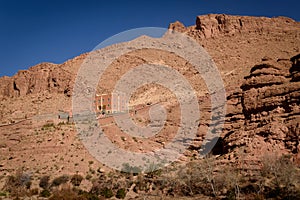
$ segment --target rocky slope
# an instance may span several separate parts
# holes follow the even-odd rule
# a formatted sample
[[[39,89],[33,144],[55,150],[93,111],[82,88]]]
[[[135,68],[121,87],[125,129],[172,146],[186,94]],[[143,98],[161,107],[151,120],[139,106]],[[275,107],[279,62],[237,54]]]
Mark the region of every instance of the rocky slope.
[[[15,98],[33,94],[39,94],[48,91],[49,93],[58,94],[62,93],[69,97],[71,96],[73,84],[74,84],[74,78],[81,62],[85,58],[85,54],[68,61],[65,63],[60,65],[49,63],[42,63],[32,67],[27,70],[22,70],[12,77],[2,77],[0,80],[0,99],[9,98]]]
[[[22,70],[11,77],[0,77],[0,124],[5,124],[42,114],[56,114],[60,110],[70,110],[72,90],[76,75],[80,65],[86,56],[86,54],[83,54],[70,60],[69,60],[62,64],[42,63],[32,67],[27,70]]]
[[[300,83],[298,77],[300,66],[299,55],[290,59],[273,61],[266,59],[260,64],[254,66],[250,71],[250,75],[245,77],[244,83],[241,86],[241,91],[228,96],[229,103],[236,108],[233,112],[227,114],[227,123],[231,125],[224,135],[224,153],[232,152],[239,148],[244,147],[247,154],[251,157],[258,157],[267,153],[271,152],[280,154],[285,153],[294,154],[295,159],[299,162],[300,154],[300,101]]]
[[[243,77],[248,75],[249,70],[255,65],[260,62],[263,57],[267,57],[275,60],[285,58],[289,58],[300,52],[299,45],[300,35],[299,31],[300,27],[300,23],[289,18],[283,17],[270,18],[264,17],[233,16],[221,14],[211,14],[196,17],[196,25],[192,26],[186,27],[181,23],[177,22],[170,24],[169,28],[187,34],[197,40],[208,52],[211,55],[222,74],[226,86],[234,88],[243,83]]]
[[[186,27],[180,22],[171,23],[169,28],[190,35],[199,41],[213,57],[223,76],[227,91],[227,113],[222,137],[214,150],[216,154],[225,154],[227,159],[234,161],[241,152],[247,152],[247,161],[259,160],[260,156],[268,153],[290,153],[294,154],[295,159],[299,159],[299,94],[299,55],[294,57],[299,51],[299,23],[285,17],[270,18],[218,15],[197,16],[196,26]],[[200,126],[198,138],[192,149],[199,149],[205,133],[209,124],[209,118],[204,118]],[[210,104],[206,98],[201,98],[201,103],[204,114],[210,115]],[[296,45],[291,49],[287,46],[294,44]]]
[[[214,153],[226,153],[225,158],[232,160],[236,151],[243,149],[252,161],[259,155],[267,150],[299,155],[299,64],[299,56],[292,57],[299,54],[300,40],[300,23],[285,17],[274,18],[219,15],[206,15],[197,17],[195,26],[186,27],[180,22],[171,23],[169,28],[188,34],[197,40],[209,53],[218,67],[224,82],[228,96],[226,121],[219,148]],[[0,77],[0,124],[11,125],[0,127],[1,155],[1,175],[13,172],[16,166],[24,166],[44,174],[76,173],[82,169],[82,173],[88,171],[90,166],[82,161],[87,159],[96,163],[77,140],[75,131],[67,126],[57,126],[44,130],[43,125],[49,120],[56,119],[58,110],[70,110],[73,84],[78,70],[87,54],[83,54],[62,64],[43,63],[24,71],[20,71],[12,77]],[[145,63],[164,63],[177,69],[192,83],[194,88],[199,91],[198,96],[202,115],[197,138],[194,145],[191,149],[196,150],[200,147],[209,123],[210,113],[210,100],[201,80],[201,76],[193,73],[191,66],[182,59],[166,52],[160,52],[149,50],[133,52],[118,59],[106,74],[111,80],[101,85],[110,89],[120,75],[132,67]],[[159,95],[160,89],[140,88],[140,94],[134,94],[135,101],[139,104],[146,102],[154,103],[163,99]],[[112,136],[121,147],[130,147],[129,140],[123,141],[118,136]],[[27,118],[28,120],[19,124],[13,123]],[[32,141],[37,143],[34,149]],[[54,162],[59,164],[51,168]],[[95,171],[99,164],[94,164]],[[43,152],[48,152],[46,158]]]

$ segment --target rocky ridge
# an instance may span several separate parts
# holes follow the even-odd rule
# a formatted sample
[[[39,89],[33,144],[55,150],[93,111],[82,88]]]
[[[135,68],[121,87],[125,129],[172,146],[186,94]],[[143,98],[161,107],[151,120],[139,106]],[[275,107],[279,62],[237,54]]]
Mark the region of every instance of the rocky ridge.
[[[69,97],[71,96],[71,94],[74,82],[74,78],[79,65],[81,61],[85,58],[85,54],[77,57],[62,64],[42,63],[32,67],[27,70],[21,70],[16,74],[12,77],[4,77],[0,78],[0,99],[7,98],[15,98],[33,94],[38,94],[47,91],[50,93],[57,94],[62,93]],[[67,67],[72,65],[72,68]]]
[[[214,60],[220,71],[227,91],[227,112],[224,130],[219,148],[215,150],[216,154],[225,154],[226,158],[233,160],[234,153],[243,147],[251,161],[267,150],[299,155],[299,56],[291,57],[299,54],[300,38],[300,23],[286,17],[272,18],[266,18],[220,15],[206,15],[197,17],[195,26],[186,27],[180,22],[172,23],[169,28],[185,33],[193,37],[202,44]],[[6,123],[14,121],[18,118],[26,118],[25,116],[36,116],[40,117],[39,113],[51,113],[55,115],[59,110],[69,110],[71,106],[71,93],[76,74],[86,54],[84,54],[61,64],[42,63],[27,70],[21,71],[12,77],[0,77],[0,120]],[[72,162],[80,163],[81,157],[76,158],[68,154],[74,151],[75,131],[66,129],[64,135],[70,137],[67,143],[57,135],[62,134],[59,126],[56,131],[50,133],[40,129],[39,125],[33,125],[35,120],[20,125],[16,124],[0,128],[1,141],[10,141],[1,149],[6,153],[1,155],[3,165],[7,171],[12,172],[15,166],[24,165],[28,166],[36,165],[37,169],[44,168],[43,173],[50,169],[46,167],[56,162],[66,165],[64,160],[57,161],[63,149],[71,148],[63,158]],[[176,65],[190,81],[196,81],[200,75],[196,76],[185,62],[165,52],[156,53],[150,50],[145,51],[133,52],[117,61],[115,66],[119,71],[114,69],[108,72],[107,76],[116,78],[120,71],[124,71],[131,66],[136,66],[147,61],[155,63],[163,61],[170,66]],[[202,92],[199,96],[200,106],[204,114],[201,120],[197,138],[193,149],[198,149],[209,126],[210,102],[209,96]],[[35,155],[34,151],[40,151],[39,147],[33,150],[31,141],[37,137],[36,131],[41,139],[40,149],[46,147],[54,151],[49,153],[53,161],[45,160],[43,155],[28,159],[27,157]],[[145,99],[153,104],[159,99],[159,91],[153,90],[141,90],[147,92],[136,94],[137,102],[141,102]],[[61,171],[51,171],[51,173],[60,173],[68,171],[76,171],[80,166],[75,168],[71,165]],[[18,157],[22,148],[32,150],[23,155],[21,159],[8,159]],[[18,141],[10,137],[17,131]],[[198,90],[203,85],[199,84],[194,84]],[[35,163],[43,163],[43,166],[39,166]],[[78,154],[82,153],[81,145]],[[109,86],[109,82],[102,84]],[[148,56],[148,60],[143,59]]]
[[[293,38],[291,42],[286,41],[285,44],[294,43],[300,44],[299,39],[299,23],[291,19],[284,17],[269,18],[263,17],[230,16],[222,14],[211,14],[197,17],[195,26],[186,27],[178,21],[169,25],[170,29],[190,35],[200,42],[210,53],[217,64],[221,71],[229,71],[223,76],[225,81],[227,93],[227,113],[224,126],[224,130],[218,144],[214,150],[216,154],[225,154],[228,159],[233,161],[234,156],[240,154],[241,148],[246,153],[249,161],[259,160],[259,156],[269,153],[289,153],[294,154],[295,159],[299,159],[300,155],[299,134],[299,97],[300,93],[299,88],[299,48],[295,47],[295,54],[271,56],[269,53],[275,49],[265,46],[269,51],[261,52],[260,49],[264,42],[262,42],[256,46],[247,49],[247,53],[241,54],[243,42],[252,43],[253,38],[263,38],[267,41],[274,37],[279,45],[279,41],[289,37]],[[211,51],[207,47],[214,40],[216,50],[221,41],[231,40],[235,37],[234,43],[242,43],[238,51],[231,51],[230,42],[226,51],[220,49],[220,54],[222,58],[216,57],[215,51]],[[240,70],[242,66],[232,67],[234,60],[226,64],[218,61],[225,57],[231,57],[236,58],[232,55],[239,55],[238,59],[250,60],[257,57],[255,62],[243,65],[243,70]],[[199,133],[197,141],[191,149],[199,149],[205,133],[209,124],[209,119],[205,118],[200,125]],[[206,115],[210,114],[209,100],[205,98],[200,99],[203,111]],[[287,50],[287,45],[280,48]],[[252,53],[252,48],[258,52]],[[242,36],[249,39],[240,39]],[[249,54],[244,58],[242,56]]]
[[[297,32],[298,30],[299,24],[291,18],[283,17],[276,17],[272,18],[264,17],[240,16],[233,16],[222,14],[211,14],[205,15],[197,16],[196,21],[196,25],[189,27],[185,27],[182,23],[178,21],[169,25],[169,29],[172,29],[179,32],[185,32],[195,36],[200,39],[209,38],[213,38],[223,36],[232,36],[238,34],[247,34],[251,33],[266,34],[273,33],[271,32],[286,33],[291,30]]]

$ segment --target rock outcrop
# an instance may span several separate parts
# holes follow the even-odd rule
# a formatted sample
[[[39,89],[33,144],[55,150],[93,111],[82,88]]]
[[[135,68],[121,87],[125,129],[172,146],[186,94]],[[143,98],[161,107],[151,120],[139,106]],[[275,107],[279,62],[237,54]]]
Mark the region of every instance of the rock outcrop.
[[[85,54],[77,57],[62,64],[44,63],[39,64],[34,66],[27,70],[21,70],[16,74],[12,77],[4,77],[0,78],[0,99],[7,98],[12,98],[25,96],[31,94],[39,94],[47,91],[54,94],[63,93],[70,98],[73,86],[76,72],[80,63],[85,56]],[[68,69],[72,67],[74,69]]]
[[[295,157],[299,157],[300,153],[300,83],[299,79],[300,59],[300,54],[288,60],[280,59],[276,61],[264,61],[262,64],[256,65],[252,68],[249,76],[246,76],[240,92],[234,93],[228,97],[228,101],[235,106],[235,111],[227,114],[227,123],[231,124],[231,128],[226,130],[227,131],[224,137],[224,144],[227,152],[230,152],[237,148],[243,147],[247,149],[246,151],[253,153],[253,155],[259,155],[266,151],[276,151],[295,154]],[[233,128],[234,125],[238,126],[238,129]]]
[[[56,65],[51,63],[42,63],[38,65],[27,70],[23,70],[18,72],[17,74],[10,78],[6,79],[3,84],[1,84],[1,97],[9,97],[11,98],[23,96],[30,94],[37,94],[47,90],[52,93],[66,93],[66,95],[71,95],[67,93],[70,91],[71,85],[71,76],[65,71],[61,69]]]
[[[169,29],[171,29],[180,32],[188,32],[192,35],[195,35],[200,38],[212,38],[222,36],[231,36],[237,34],[246,34],[254,32],[260,34],[264,33],[267,34],[271,32],[277,31],[279,33],[284,33],[288,30],[296,30],[299,25],[297,22],[292,19],[285,17],[276,17],[272,18],[264,17],[236,16],[221,14],[211,14],[205,15],[197,16],[196,21],[196,26],[186,27],[181,23],[177,22],[170,24]],[[286,27],[283,30],[282,27]]]
[[[174,30],[178,32],[185,32],[186,30],[186,28],[183,23],[182,23],[178,21],[175,22],[170,24],[168,28],[169,29]]]

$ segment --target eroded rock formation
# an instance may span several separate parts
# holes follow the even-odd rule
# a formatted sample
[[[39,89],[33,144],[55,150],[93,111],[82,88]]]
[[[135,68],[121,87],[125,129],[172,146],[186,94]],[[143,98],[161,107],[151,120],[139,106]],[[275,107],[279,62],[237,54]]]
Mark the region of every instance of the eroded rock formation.
[[[62,93],[70,97],[72,90],[76,73],[78,66],[85,56],[85,54],[77,57],[62,64],[42,63],[32,67],[27,70],[21,70],[16,74],[12,77],[4,77],[0,78],[0,99],[7,98],[12,98],[25,96],[31,94],[38,94],[42,93],[46,91],[55,94]]]
[[[251,33],[266,34],[276,31],[279,33],[287,33],[288,30],[297,30],[298,23],[292,19],[285,17],[277,17],[273,18],[263,17],[241,16],[236,16],[221,14],[211,14],[205,15],[197,16],[196,21],[196,26],[186,27],[181,23],[177,22],[170,24],[169,29],[175,30],[179,32],[187,32],[200,38],[212,38],[220,36],[231,36],[237,34],[247,34]],[[284,29],[281,27],[285,27]]]
[[[300,82],[298,78],[300,65],[300,54],[288,60],[282,59],[275,61],[266,60],[262,64],[256,65],[252,68],[249,76],[246,76],[240,92],[234,93],[228,97],[229,104],[235,107],[234,111],[227,114],[227,122],[232,126],[226,129],[227,132],[224,137],[224,144],[227,152],[233,151],[235,148],[244,146],[248,151],[257,154],[266,151],[276,151],[295,154],[297,158],[300,154]],[[236,130],[234,126],[238,127]]]

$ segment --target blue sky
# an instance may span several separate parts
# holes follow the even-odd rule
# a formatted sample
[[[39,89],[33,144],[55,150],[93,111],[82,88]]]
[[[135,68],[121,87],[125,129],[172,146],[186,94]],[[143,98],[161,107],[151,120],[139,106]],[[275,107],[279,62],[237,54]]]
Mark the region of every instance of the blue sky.
[[[298,0],[287,0],[283,1],[271,0],[171,0],[151,0],[146,1],[140,0],[109,0],[105,1],[99,0],[87,0],[83,1],[67,0],[28,0],[24,1],[14,0],[0,0],[0,77],[6,75],[11,76],[21,69],[26,69],[41,62],[46,62],[61,63],[71,58],[92,50],[96,46],[104,40],[123,31],[135,28],[144,27],[162,27],[167,28],[169,23],[179,20],[187,26],[194,25],[196,16],[199,15],[213,13],[221,13],[239,15],[266,16],[268,17],[279,16],[288,16],[300,22],[300,4]]]

